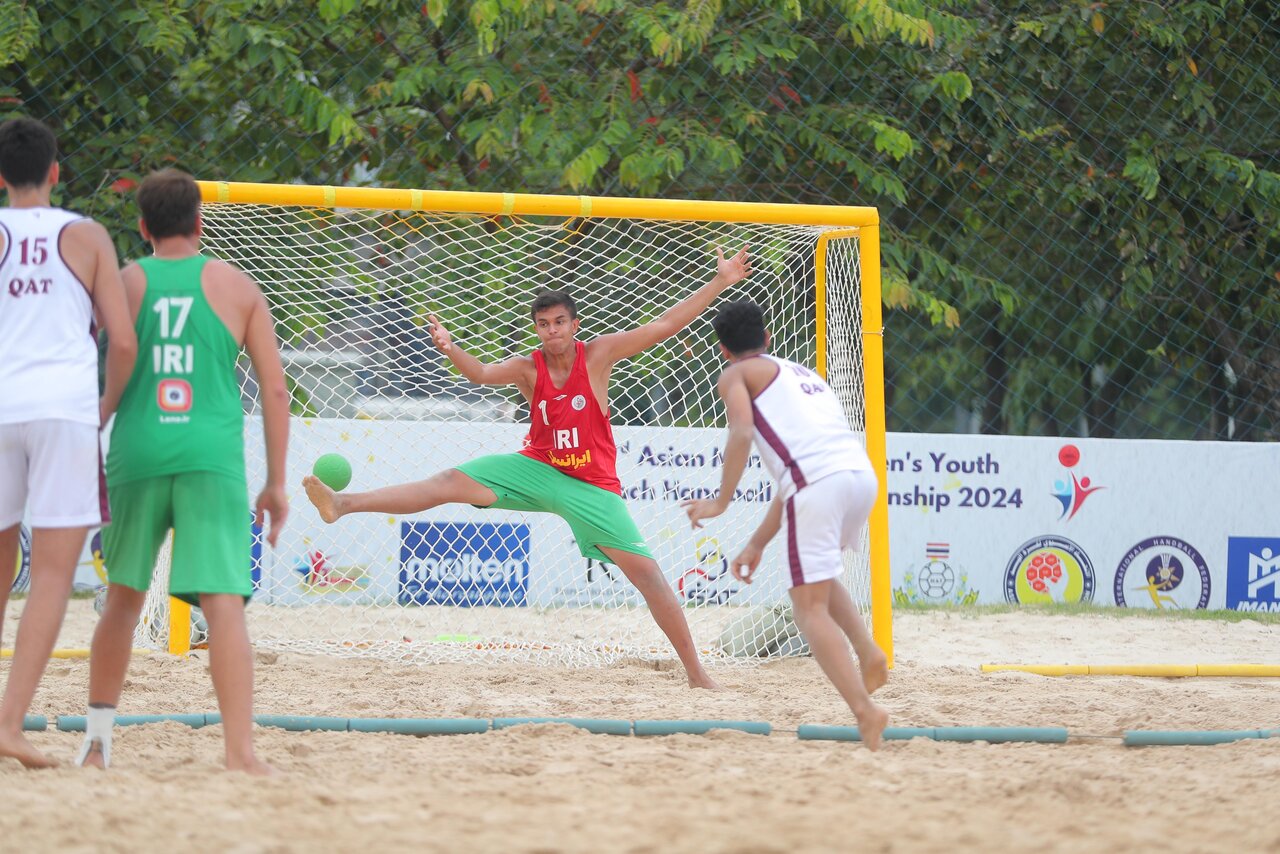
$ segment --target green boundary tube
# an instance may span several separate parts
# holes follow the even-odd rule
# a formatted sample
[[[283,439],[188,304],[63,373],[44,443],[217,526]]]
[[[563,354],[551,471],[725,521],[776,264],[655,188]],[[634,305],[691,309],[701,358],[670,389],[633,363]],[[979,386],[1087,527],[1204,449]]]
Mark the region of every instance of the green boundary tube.
[[[804,724],[797,727],[797,738],[801,740],[857,741],[861,740],[858,727]]]
[[[936,727],[934,738],[939,741],[960,742],[972,742],[983,741],[994,744],[999,743],[1065,743],[1068,738],[1067,728],[1055,727]]]
[[[1203,746],[1229,743],[1244,740],[1265,738],[1267,731],[1257,730],[1240,730],[1236,731],[1125,731],[1123,745],[1132,747],[1145,746]]]
[[[40,715],[25,715],[23,723],[23,731],[42,731],[48,729],[48,720],[46,716]]]
[[[797,738],[804,740],[862,741],[858,727],[805,724],[797,727]],[[936,728],[928,727],[888,727],[884,731],[881,737],[885,740],[909,740],[915,738],[934,739]]]
[[[349,718],[336,717],[283,715],[254,715],[254,723],[260,726],[279,728],[289,731],[347,731],[349,727]]]
[[[181,723],[193,728],[200,728],[207,725],[206,715],[202,712],[192,714],[127,715],[118,716],[114,722],[119,726],[128,726],[171,721]]]
[[[489,719],[455,718],[399,719],[394,718],[353,718],[348,721],[351,732],[376,732],[419,736],[482,733],[489,730]]]
[[[632,731],[632,722],[627,720],[599,719],[562,717],[511,717],[507,718],[495,718],[492,722],[494,731],[524,724],[555,723],[569,724],[595,734],[630,735]]]
[[[769,735],[773,728],[766,722],[715,720],[635,720],[634,725],[634,734],[638,736],[657,736],[677,734],[706,734],[712,730],[721,729],[736,730],[759,735]]]
[[[134,726],[154,723],[173,722],[181,723],[193,728],[199,728],[209,724],[208,717],[205,713],[187,713],[177,714],[119,715],[114,720],[114,726]],[[83,732],[86,727],[86,717],[81,715],[57,716],[57,730],[67,732]]]

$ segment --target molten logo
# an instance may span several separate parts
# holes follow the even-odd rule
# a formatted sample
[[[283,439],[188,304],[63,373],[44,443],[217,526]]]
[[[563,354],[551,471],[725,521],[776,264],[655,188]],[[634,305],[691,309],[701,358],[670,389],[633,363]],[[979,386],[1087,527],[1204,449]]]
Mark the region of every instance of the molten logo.
[[[170,378],[162,380],[158,385],[157,392],[157,403],[161,410],[168,413],[189,412],[192,406],[192,387],[188,381]]]

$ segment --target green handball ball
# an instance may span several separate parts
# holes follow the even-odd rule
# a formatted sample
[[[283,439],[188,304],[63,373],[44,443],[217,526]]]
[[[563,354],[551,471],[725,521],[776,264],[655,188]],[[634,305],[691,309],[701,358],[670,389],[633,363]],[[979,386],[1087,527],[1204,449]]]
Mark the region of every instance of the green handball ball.
[[[350,463],[342,455],[335,453],[330,453],[322,456],[315,461],[313,468],[313,475],[330,488],[336,491],[341,491],[349,484],[352,478],[352,471]]]

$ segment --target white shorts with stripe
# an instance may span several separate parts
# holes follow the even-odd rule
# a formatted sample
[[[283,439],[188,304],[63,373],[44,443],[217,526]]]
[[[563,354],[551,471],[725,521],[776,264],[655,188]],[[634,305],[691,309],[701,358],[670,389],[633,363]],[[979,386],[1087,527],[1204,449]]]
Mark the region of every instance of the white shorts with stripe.
[[[877,495],[878,481],[873,471],[839,471],[808,484],[786,500],[784,511],[786,564],[788,568],[788,587],[819,582],[838,577],[844,572],[843,551],[859,549],[862,530],[866,524]]]
[[[109,520],[105,479],[103,473],[98,430],[97,426],[66,420],[40,420],[0,425],[0,529],[6,529],[24,520],[31,528],[97,527]]]

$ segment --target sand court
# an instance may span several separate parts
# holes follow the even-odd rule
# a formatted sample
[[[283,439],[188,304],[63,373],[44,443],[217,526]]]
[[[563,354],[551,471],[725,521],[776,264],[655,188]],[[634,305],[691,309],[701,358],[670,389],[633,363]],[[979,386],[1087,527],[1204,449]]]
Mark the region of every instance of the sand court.
[[[1280,778],[1280,738],[1209,747],[1123,748],[1115,737],[1127,729],[1280,729],[1280,681],[1272,679],[1093,677],[1050,678],[1021,673],[980,674],[981,663],[1224,663],[1280,660],[1280,624],[1126,617],[903,612],[895,615],[898,665],[877,698],[891,711],[893,726],[1067,726],[1074,739],[1066,745],[892,742],[876,755],[856,744],[798,741],[791,730],[803,723],[852,724],[851,717],[810,658],[715,671],[728,690],[718,694],[689,691],[673,665],[632,660],[596,670],[485,663],[420,666],[259,651],[257,712],[360,717],[498,717],[531,715],[639,719],[729,719],[769,721],[777,731],[768,737],[732,732],[647,738],[593,735],[565,725],[541,724],[475,735],[421,738],[383,734],[259,730],[259,753],[282,773],[262,781],[221,772],[221,728],[192,729],[171,723],[117,729],[110,774],[67,768],[37,774],[0,762],[0,784],[6,793],[0,833],[24,850],[151,851],[189,842],[213,851],[615,851],[1034,850],[1280,850],[1280,828],[1258,806]],[[215,711],[204,651],[184,660],[158,655],[134,659],[121,714]],[[54,661],[31,710],[33,714],[83,715],[88,666],[84,660]],[[86,646],[95,618],[89,601],[76,600],[60,645]],[[73,757],[80,735],[48,731],[31,740],[66,763]],[[23,603],[10,605],[8,636]]]

